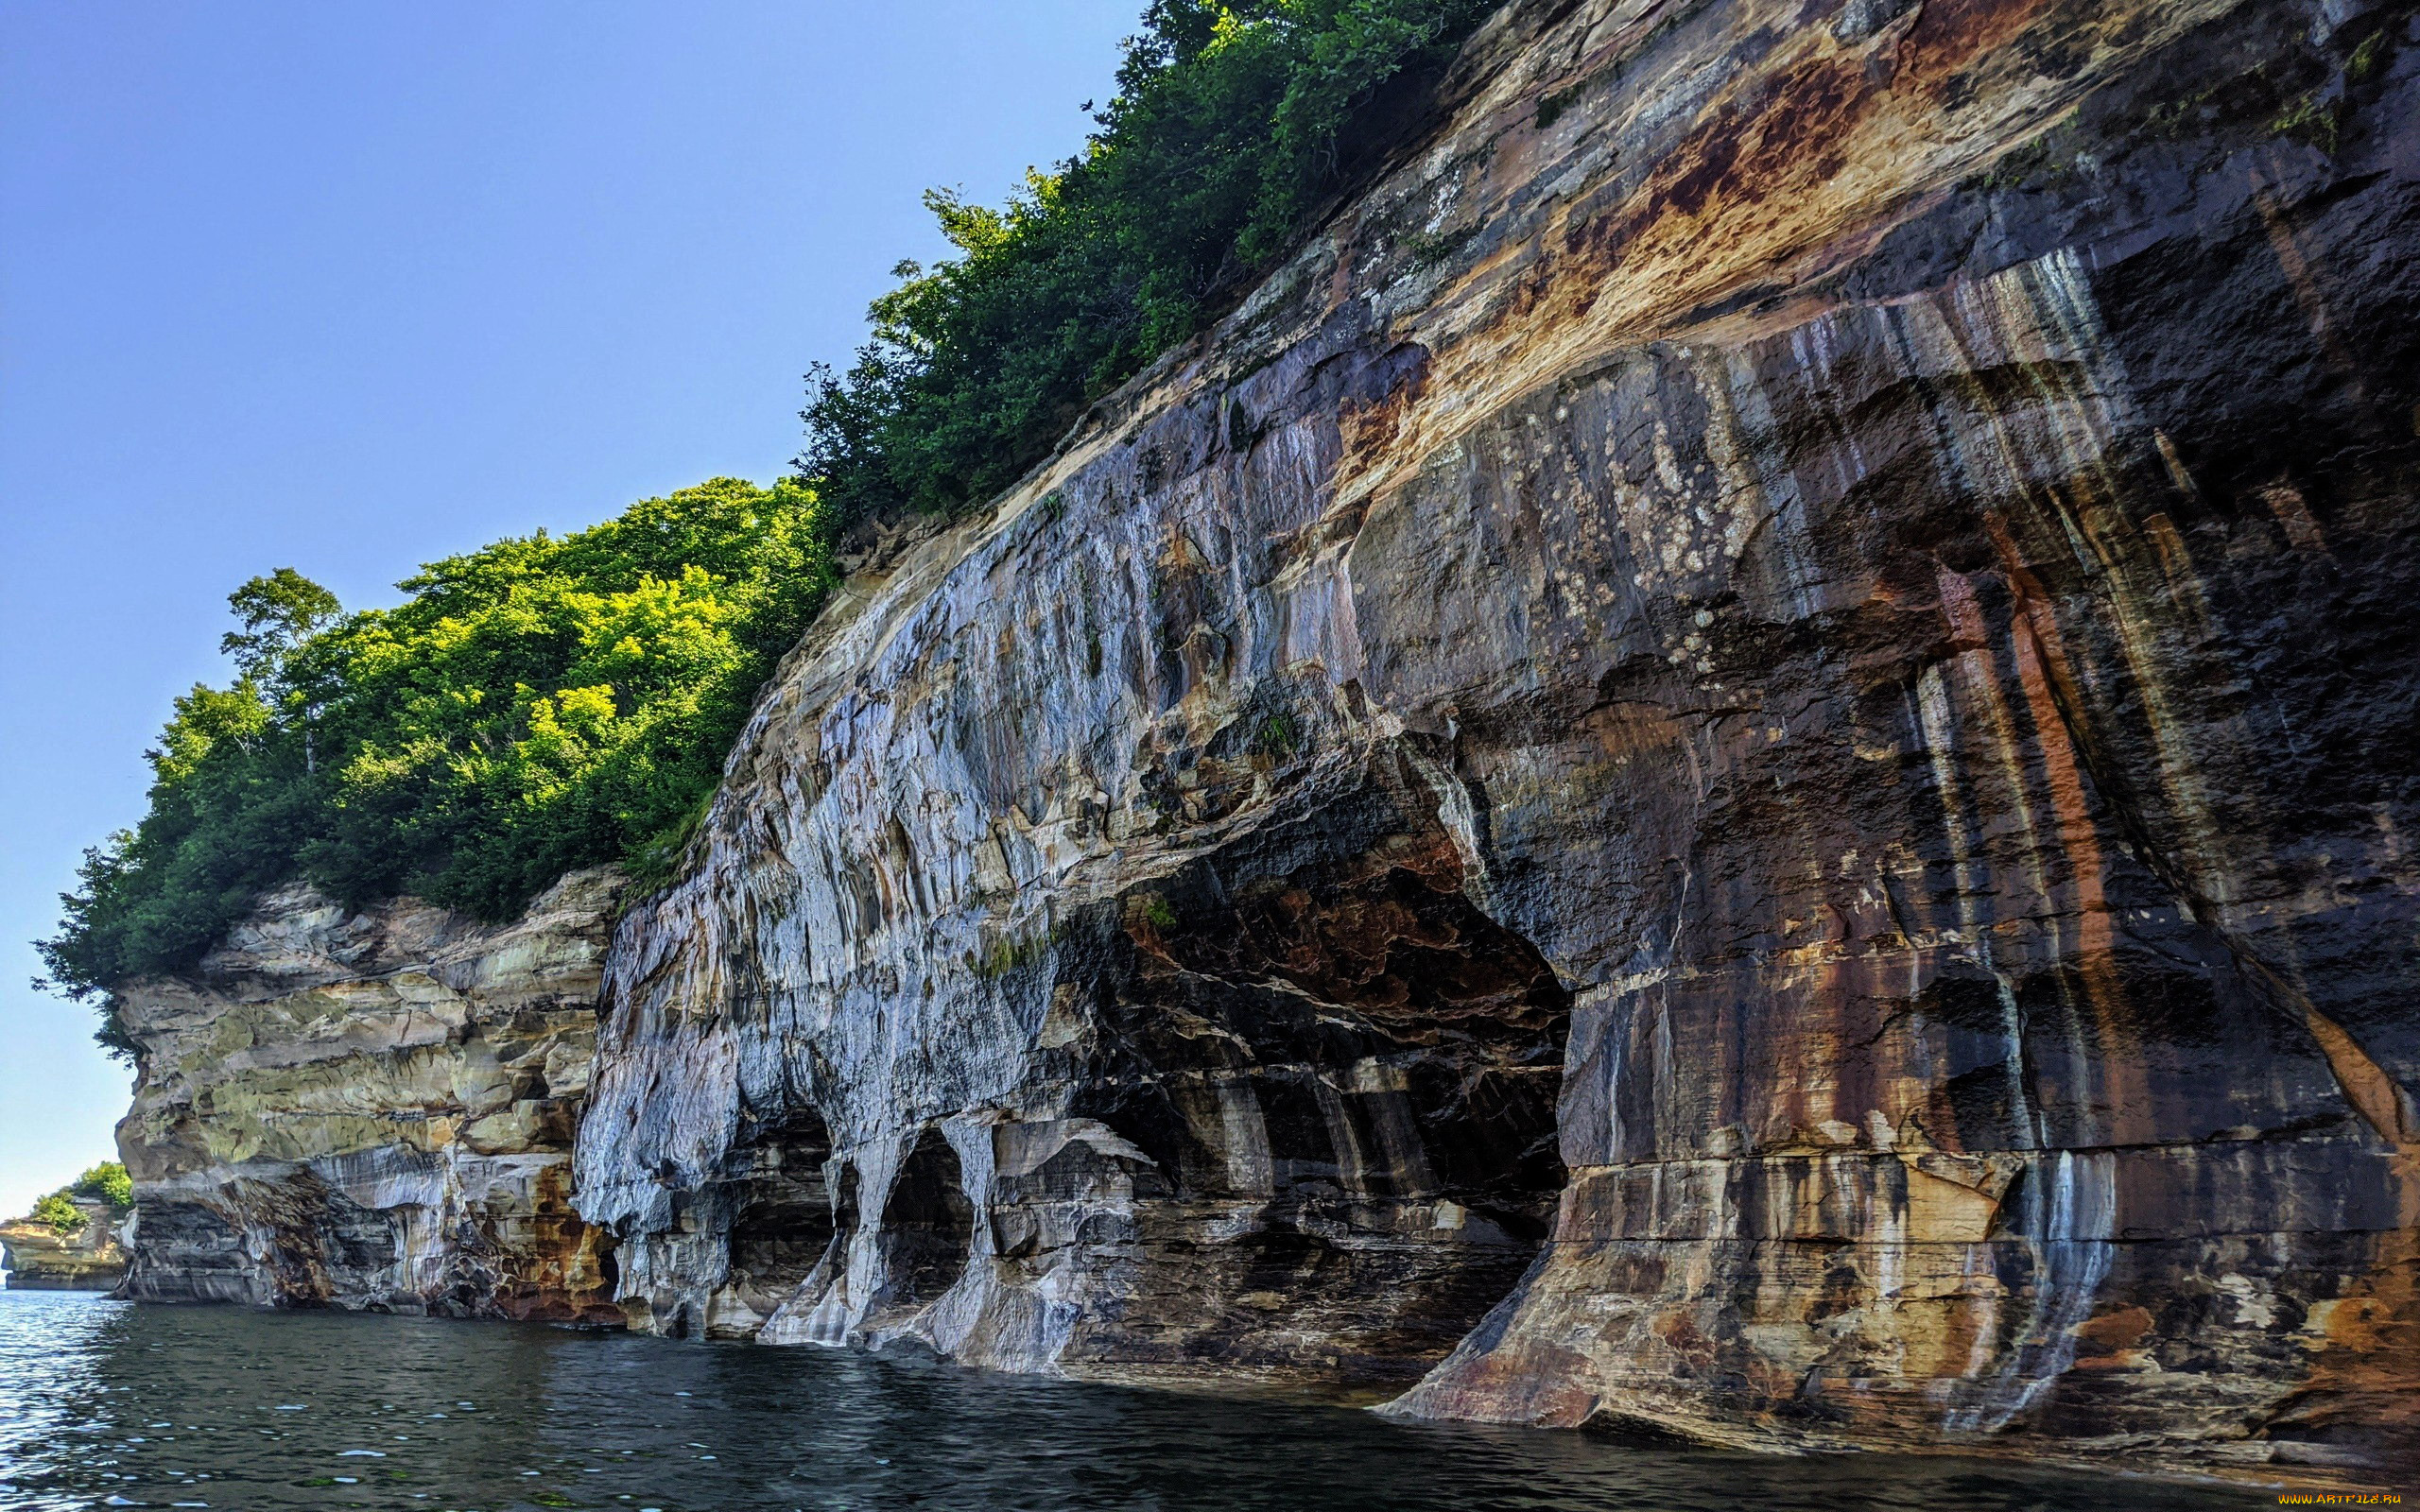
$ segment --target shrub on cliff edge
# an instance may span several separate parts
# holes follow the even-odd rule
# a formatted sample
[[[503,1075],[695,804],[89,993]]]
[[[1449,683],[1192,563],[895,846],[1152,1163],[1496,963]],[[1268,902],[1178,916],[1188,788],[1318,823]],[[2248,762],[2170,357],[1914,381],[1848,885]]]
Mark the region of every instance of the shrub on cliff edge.
[[[78,1231],[89,1222],[87,1215],[61,1192],[46,1194],[36,1201],[31,1214],[32,1220],[46,1225],[62,1235]]]
[[[62,1192],[66,1195],[104,1201],[121,1212],[133,1207],[133,1191],[130,1174],[122,1162],[105,1161],[89,1168]]]
[[[133,1207],[132,1184],[125,1165],[110,1160],[87,1169],[73,1182],[38,1199],[30,1215],[33,1221],[43,1223],[63,1235],[76,1233],[87,1226],[90,1217],[75,1199],[106,1202],[116,1213],[123,1214]]]

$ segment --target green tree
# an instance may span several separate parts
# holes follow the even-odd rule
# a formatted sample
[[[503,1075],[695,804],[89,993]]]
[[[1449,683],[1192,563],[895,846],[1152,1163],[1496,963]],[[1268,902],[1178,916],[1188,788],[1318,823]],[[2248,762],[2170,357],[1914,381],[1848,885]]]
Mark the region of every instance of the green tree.
[[[65,1190],[70,1195],[106,1201],[121,1212],[133,1206],[133,1192],[130,1174],[121,1162],[106,1161],[87,1169]]]
[[[1364,178],[1418,112],[1418,96],[1492,5],[1476,0],[1154,0],[1121,63],[1117,90],[1082,151],[1049,174],[1032,172],[1003,207],[973,205],[952,191],[930,191],[925,200],[956,255],[930,266],[901,263],[896,286],[871,306],[872,337],[844,374],[819,367],[810,376],[806,446],[796,463],[841,517],[956,508],[996,493],[1046,455],[1087,404],[1204,326],[1279,261],[1322,207]]]
[[[488,918],[507,918],[566,869],[617,859],[659,879],[677,857],[761,682],[815,612],[832,584],[828,521],[814,492],[792,480],[768,488],[724,477],[633,507],[605,524],[558,539],[542,532],[428,564],[402,584],[401,604],[330,618],[333,597],[289,570],[253,579],[231,598],[240,628],[226,639],[239,676],[227,688],[197,687],[181,698],[154,750],[148,811],[138,825],[88,852],[58,933],[40,946],[52,983],[70,995],[97,995],[132,976],[187,969],[265,889],[301,876],[356,904],[408,891]],[[105,1017],[102,1042],[131,1053],[121,1026]]]
[[[32,1214],[34,1220],[47,1225],[59,1233],[71,1234],[83,1228],[89,1221],[87,1214],[73,1204],[63,1193],[52,1193],[36,1201]]]
[[[313,633],[335,621],[342,611],[336,594],[288,567],[280,567],[270,574],[250,579],[229,595],[229,603],[241,627],[221,637],[220,651],[232,659],[246,680],[271,686],[281,679],[286,659]]]
[[[308,697],[296,695],[288,675],[288,662],[313,634],[341,616],[341,604],[333,593],[288,567],[280,567],[268,576],[252,577],[229,595],[229,602],[241,628],[223,635],[219,649],[235,662],[240,674],[238,694],[263,698],[274,707],[290,699],[297,703],[305,775],[316,772],[316,727],[320,705]]]

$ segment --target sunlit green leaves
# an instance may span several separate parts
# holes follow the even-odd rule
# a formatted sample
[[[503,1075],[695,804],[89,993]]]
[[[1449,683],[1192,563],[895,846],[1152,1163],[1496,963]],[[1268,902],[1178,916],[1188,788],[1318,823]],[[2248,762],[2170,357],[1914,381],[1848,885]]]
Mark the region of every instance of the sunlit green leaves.
[[[813,492],[791,481],[764,490],[741,480],[718,479],[635,506],[608,523],[558,540],[540,533],[429,564],[401,586],[409,596],[392,609],[362,611],[273,647],[274,692],[254,678],[186,694],[151,758],[157,778],[143,824],[90,853],[58,936],[42,946],[55,981],[69,990],[97,990],[129,976],[187,966],[265,888],[300,874],[355,902],[406,891],[488,917],[507,917],[566,868],[621,858],[661,869],[711,788],[756,689],[830,589],[829,525]],[[302,603],[310,585],[297,577],[287,596]]]
[[[63,1235],[79,1231],[89,1221],[85,1213],[74,1205],[63,1193],[54,1193],[38,1199],[31,1215],[35,1221],[45,1225]]]
[[[1374,162],[1384,142],[1364,127],[1386,88],[1427,76],[1492,7],[1486,0],[1156,0],[1119,71],[1119,89],[1084,149],[1052,174],[1029,173],[1022,189],[997,209],[970,204],[955,192],[932,191],[925,199],[958,256],[929,266],[900,265],[901,284],[871,307],[873,337],[845,374],[820,371],[809,397],[807,447],[798,463],[842,517],[955,508],[998,492],[1044,455],[1086,405],[1198,329],[1285,252],[1322,204]]]

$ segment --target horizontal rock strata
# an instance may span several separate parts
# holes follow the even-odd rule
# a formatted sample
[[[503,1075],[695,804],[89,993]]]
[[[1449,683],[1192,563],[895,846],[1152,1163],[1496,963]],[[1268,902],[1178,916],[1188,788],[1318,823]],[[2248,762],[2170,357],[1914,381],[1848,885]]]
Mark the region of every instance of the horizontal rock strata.
[[[142,1048],[135,1101],[117,1136],[138,1199],[130,1264],[121,1295],[144,1301],[215,1301],[618,1322],[609,1246],[570,1208],[570,1147],[595,1053],[595,995],[621,882],[614,871],[569,875],[511,925],[489,927],[409,900],[354,912],[300,885],[270,895],[187,979],[143,981],[116,996],[116,1020]]]
[[[2412,735],[2419,59],[2407,11],[2351,3],[1536,0],[1499,13],[1443,86],[1449,117],[1227,321],[1099,407],[1056,459],[992,509],[922,542],[809,635],[745,732],[686,880],[631,912],[614,937],[595,1099],[578,1142],[579,1208],[621,1239],[625,1305],[660,1331],[823,1343],[911,1335],[970,1363],[1123,1376],[1260,1368],[1340,1382],[1420,1380],[1396,1413],[1618,1427],[1745,1444],[2102,1448],[2144,1463],[2360,1466],[2394,1450],[2420,1399]]]

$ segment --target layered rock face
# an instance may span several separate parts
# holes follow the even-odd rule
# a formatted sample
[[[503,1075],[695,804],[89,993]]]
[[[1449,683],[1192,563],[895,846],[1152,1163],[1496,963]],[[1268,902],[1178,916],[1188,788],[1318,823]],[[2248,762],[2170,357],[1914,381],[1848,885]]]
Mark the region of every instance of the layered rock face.
[[[2410,11],[2341,0],[1530,1],[1498,14],[1446,79],[1436,131],[1217,330],[1106,402],[1025,486],[868,578],[786,663],[740,744],[687,880],[631,912],[616,933],[577,1201],[620,1238],[624,1303],[659,1331],[825,1343],[911,1335],[974,1364],[1121,1376],[1258,1367],[1340,1382],[1420,1381],[1391,1411],[1514,1422],[1624,1425],[1737,1443],[2095,1447],[2179,1463],[2365,1464],[2411,1431],[2420,1384],[2413,734],[2420,65]]]
[[[0,1270],[6,1270],[9,1290],[112,1290],[123,1280],[127,1261],[118,1231],[123,1216],[106,1201],[70,1198],[84,1219],[82,1226],[65,1233],[36,1218],[18,1218],[0,1226]]]
[[[510,926],[486,926],[408,900],[354,913],[300,885],[269,895],[188,980],[142,982],[117,997],[117,1018],[143,1048],[134,1107],[118,1129],[119,1149],[136,1186],[137,1213],[123,1296],[155,1301],[218,1301],[617,1322],[609,1246],[569,1206],[570,1146],[595,1049],[595,995],[622,880],[611,870],[567,876]]]

